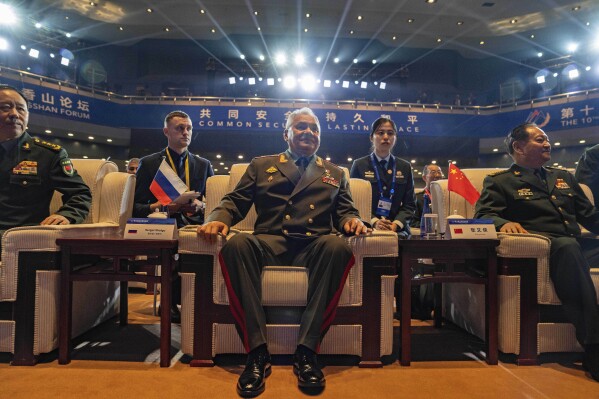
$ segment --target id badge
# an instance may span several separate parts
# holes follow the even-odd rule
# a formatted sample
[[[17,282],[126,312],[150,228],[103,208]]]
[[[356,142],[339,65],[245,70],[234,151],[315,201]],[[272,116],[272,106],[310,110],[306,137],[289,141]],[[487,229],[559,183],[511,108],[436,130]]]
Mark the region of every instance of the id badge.
[[[377,215],[387,217],[390,215],[390,211],[392,203],[391,200],[383,197],[381,197],[378,202],[378,206],[376,212]]]

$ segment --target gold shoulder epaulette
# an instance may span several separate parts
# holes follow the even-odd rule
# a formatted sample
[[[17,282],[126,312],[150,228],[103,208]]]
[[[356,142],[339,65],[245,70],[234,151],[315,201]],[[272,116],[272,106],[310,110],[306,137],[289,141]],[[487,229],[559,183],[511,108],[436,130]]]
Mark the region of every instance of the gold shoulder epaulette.
[[[38,145],[52,150],[56,152],[58,152],[60,151],[62,147],[60,145],[52,143],[43,140],[37,139],[39,138],[34,138],[34,143]]]
[[[508,173],[509,171],[509,169],[504,169],[502,170],[498,170],[490,173],[487,175],[493,177],[501,174]]]

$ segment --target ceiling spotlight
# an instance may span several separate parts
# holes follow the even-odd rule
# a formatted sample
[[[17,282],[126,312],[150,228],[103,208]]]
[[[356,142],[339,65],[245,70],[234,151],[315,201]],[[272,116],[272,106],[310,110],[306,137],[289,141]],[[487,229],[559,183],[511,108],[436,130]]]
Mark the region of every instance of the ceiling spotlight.
[[[106,142],[107,141],[108,142],[112,142],[113,140],[111,138],[107,138]]]
[[[54,59],[55,58],[55,54],[53,53],[51,53],[49,54],[50,58]]]
[[[340,61],[338,57],[334,58],[333,62],[334,60],[334,63],[339,63],[339,61]]]
[[[582,7],[578,5],[574,7],[573,6],[572,11],[579,11],[581,8]]]
[[[359,21],[363,19],[364,18],[360,15],[358,15],[357,20],[359,20]]]
[[[514,19],[510,20],[510,23],[513,24],[517,23],[517,19]]]
[[[308,32],[308,28],[304,28],[304,32],[307,33]]]
[[[334,83],[339,84],[340,81],[338,79],[334,81],[336,82]]]
[[[329,88],[331,87],[331,80],[324,80],[323,85],[324,87]]]
[[[39,56],[39,50],[32,48],[31,48],[29,52],[29,56],[33,58],[38,58]]]
[[[238,79],[240,81],[244,80],[244,77],[243,76],[239,76]]]
[[[358,63],[358,59],[356,58],[354,58],[353,61],[354,64],[357,64]]]
[[[353,158],[352,157],[348,157],[347,160],[348,162],[352,162],[353,160]]]
[[[409,23],[412,23],[416,20],[414,18],[410,18],[406,21]]]
[[[583,140],[579,140],[580,145],[581,144],[585,144],[586,142],[586,140],[582,139]]]
[[[397,38],[396,36],[393,36],[392,39],[393,40],[395,41]]]
[[[359,81],[355,80],[357,81],[354,81],[354,84],[357,85],[359,84]]]
[[[0,20],[0,25],[4,24],[5,25],[12,25],[17,22],[17,18],[15,13],[14,12],[12,7],[6,4],[1,4],[0,2],[0,15],[2,15],[2,18]]]
[[[232,85],[236,83],[236,78],[234,77],[229,77],[228,81],[230,82],[228,83]]]
[[[544,75],[540,75],[536,77],[537,84],[541,84],[545,83],[546,79],[545,81],[545,77]]]
[[[260,56],[259,54],[259,58],[262,62],[263,61],[265,60],[265,56],[261,54]]]
[[[240,54],[240,58],[243,60],[245,60],[245,55],[244,54]]]
[[[72,34],[71,36],[71,33],[68,32],[64,35],[68,38],[71,38]]]
[[[267,85],[269,86],[273,86],[274,84],[274,78],[267,78]]]
[[[304,75],[301,80],[302,86],[305,91],[310,91],[314,90],[316,86],[316,82],[315,78],[311,75]]]
[[[535,37],[534,33],[533,35],[532,33],[530,36],[531,39],[534,39]]]
[[[211,33],[216,33],[216,31],[213,27],[211,30]]]
[[[376,64],[377,62],[376,58],[375,60],[374,58],[372,61],[372,64]]]
[[[165,27],[164,30],[165,32],[169,32],[170,31],[169,27]]]
[[[292,89],[296,87],[297,81],[294,76],[286,76],[283,80],[283,84],[286,89]]]
[[[441,38],[437,38],[436,41],[438,43],[442,42],[442,39]]]
[[[437,0],[425,0],[426,3],[431,4],[436,3]]]
[[[465,23],[462,21],[458,21],[455,23],[459,26],[463,25]]]
[[[260,82],[264,80],[262,79],[264,78],[260,77],[258,79]]]
[[[280,53],[275,56],[275,60],[278,65],[285,65],[287,60],[285,55],[282,53]]]
[[[35,28],[39,29],[42,28],[42,24],[38,22],[34,24]]]
[[[240,159],[240,160],[244,158],[244,156],[242,155],[238,155],[238,159]]]
[[[306,13],[305,17],[306,15],[306,18],[310,18],[311,14],[310,13]]]
[[[251,85],[255,85],[256,83],[256,79],[254,77],[250,77],[249,79],[248,77],[248,84]]]
[[[349,88],[349,86],[350,82],[348,81],[343,81],[342,83],[342,87],[345,88]]]
[[[301,66],[304,65],[305,61],[305,59],[303,55],[301,54],[297,54],[294,59],[294,61],[297,66]]]
[[[591,70],[591,66],[586,66],[585,69],[585,71],[590,71]]]
[[[388,85],[384,82],[381,82],[379,86],[380,89],[384,90],[386,89],[386,85]]]
[[[27,47],[24,45],[22,45],[20,46],[21,50],[26,50]]]
[[[9,48],[8,43],[9,42],[5,39],[0,37],[0,51],[3,51],[8,49]]]
[[[259,14],[259,12],[258,11],[254,11],[254,15],[258,16]]]
[[[555,142],[554,141],[553,146],[559,146],[562,144],[559,142]]]
[[[74,135],[74,134],[70,132],[66,134],[70,137],[73,137]]]
[[[94,140],[96,138],[93,136],[88,136],[89,141],[90,140]]]
[[[578,47],[578,43],[576,43],[572,42],[567,45],[567,51],[570,53],[575,53]]]
[[[152,8],[148,8],[145,10],[149,13],[152,13],[154,10]]]
[[[61,58],[61,65],[66,66],[68,67],[70,63],[70,60],[68,58],[62,57]]]
[[[571,79],[575,79],[579,77],[579,70],[576,68],[575,68],[568,71],[568,77]]]
[[[203,14],[205,14],[205,10],[204,9],[200,9],[200,13]]]
[[[360,86],[362,89],[366,89],[367,87],[367,82],[362,81]]]
[[[555,77],[559,76],[558,75],[557,71],[556,73],[555,71],[552,76]]]
[[[320,56],[316,58],[316,62],[319,63],[323,62],[322,61],[322,56],[321,58]]]
[[[537,57],[541,58],[543,56],[543,52],[538,52],[537,55]]]
[[[47,130],[46,128],[45,133],[50,134],[52,133],[52,131],[48,129]]]
[[[350,30],[349,34],[350,32],[350,35],[352,35],[354,34],[354,30]]]
[[[123,31],[124,29],[123,25],[122,27],[121,25],[119,28],[120,31]]]

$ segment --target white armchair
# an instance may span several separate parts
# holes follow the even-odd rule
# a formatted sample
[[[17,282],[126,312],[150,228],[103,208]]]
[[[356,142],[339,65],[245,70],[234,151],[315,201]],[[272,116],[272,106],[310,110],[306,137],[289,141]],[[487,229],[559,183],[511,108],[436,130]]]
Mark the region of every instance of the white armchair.
[[[376,367],[381,365],[381,356],[392,354],[393,307],[395,268],[398,251],[396,234],[377,231],[373,236],[348,238],[356,260],[343,289],[335,320],[324,339],[321,348],[321,354],[347,354],[361,356],[361,367]],[[193,355],[192,366],[213,366],[213,356],[224,353],[246,353],[238,336],[228,305],[228,298],[218,259],[218,255],[224,240],[212,246],[198,239],[195,226],[189,226],[180,230],[179,235],[180,266],[182,271],[182,352]],[[262,276],[262,300],[267,310],[267,329],[269,350],[273,354],[291,354],[295,350],[301,312],[306,303],[307,273],[305,268],[286,266],[265,267]],[[232,167],[230,176],[214,176],[207,180],[207,213],[213,210],[225,193],[233,189],[246,169],[247,164],[239,164]],[[369,183],[360,179],[350,179],[350,187],[355,204],[362,216],[368,219],[371,207],[371,188]],[[257,216],[253,207],[245,219],[232,228],[239,231],[252,231]]]
[[[2,261],[0,265],[0,352],[13,352],[12,365],[34,365],[39,354],[49,352],[57,347],[60,255],[55,239],[66,237],[99,237],[122,234],[127,218],[131,216],[135,181],[135,177],[118,171],[118,167],[113,162],[87,159],[73,159],[73,165],[92,192],[92,202],[90,212],[83,224],[69,225],[19,227],[7,230],[2,237]],[[112,316],[118,312],[119,284],[112,282],[86,282],[76,285],[74,292],[74,311],[73,336],[79,335]],[[61,196],[56,193],[49,208],[51,212],[60,206]]]
[[[499,324],[498,340],[500,351],[518,355],[518,364],[536,364],[538,354],[546,352],[562,352],[583,351],[576,339],[574,326],[566,321],[559,313],[560,302],[555,291],[549,275],[549,259],[550,239],[536,234],[527,235],[499,233],[500,244],[497,249],[499,258],[498,282]],[[444,316],[470,332],[484,339],[484,288],[469,284],[455,284],[444,289]],[[460,215],[470,218],[474,217],[474,207],[457,194],[447,190],[447,179],[432,183],[433,208],[439,215],[443,232],[445,228],[445,217],[455,211]],[[498,169],[461,169],[479,192],[485,176]],[[599,291],[599,268],[592,268],[591,273],[595,286]],[[588,196],[591,191],[583,187]],[[592,202],[592,193],[589,197]]]

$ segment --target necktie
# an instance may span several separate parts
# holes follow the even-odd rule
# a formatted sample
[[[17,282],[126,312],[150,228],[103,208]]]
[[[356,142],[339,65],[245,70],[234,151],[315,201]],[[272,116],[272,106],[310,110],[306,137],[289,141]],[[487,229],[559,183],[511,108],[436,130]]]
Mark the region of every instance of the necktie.
[[[382,170],[386,170],[386,167],[387,161],[383,159],[384,160],[380,160],[379,163],[381,167]]]
[[[541,169],[535,169],[534,172],[535,175],[539,180],[544,187],[548,186],[543,172]]]
[[[304,157],[301,157],[297,159],[296,164],[301,175],[303,174],[308,164],[308,159]]]

